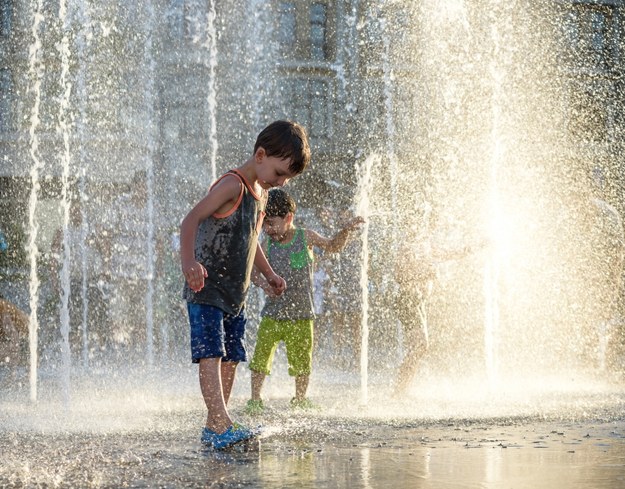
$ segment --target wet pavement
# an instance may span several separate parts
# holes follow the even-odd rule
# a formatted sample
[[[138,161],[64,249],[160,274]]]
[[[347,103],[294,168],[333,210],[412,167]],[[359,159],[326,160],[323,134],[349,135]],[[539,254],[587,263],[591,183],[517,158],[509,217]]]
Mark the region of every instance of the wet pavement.
[[[243,423],[263,425],[263,434],[255,451],[208,452],[200,446],[199,437],[205,414],[193,375],[176,380],[158,381],[158,377],[77,381],[72,392],[71,407],[64,405],[55,389],[42,389],[40,401],[30,403],[26,388],[5,391],[0,403],[0,487],[221,487],[373,488],[404,487],[429,488],[625,488],[625,389],[617,385],[576,384],[575,389],[522,394],[500,391],[490,394],[460,391],[453,395],[444,389],[422,385],[401,401],[388,400],[384,385],[372,386],[368,405],[360,403],[358,386],[318,382],[311,393],[322,409],[316,412],[290,410],[286,393],[277,396],[269,385],[267,410],[261,417],[249,418],[243,412],[247,384],[242,380],[231,402],[231,412]]]

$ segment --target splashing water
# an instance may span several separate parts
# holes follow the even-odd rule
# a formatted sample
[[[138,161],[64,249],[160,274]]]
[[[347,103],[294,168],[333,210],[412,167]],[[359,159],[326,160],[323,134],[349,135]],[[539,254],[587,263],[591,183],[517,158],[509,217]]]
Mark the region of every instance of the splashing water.
[[[78,2],[76,13],[76,17],[80,27],[76,40],[76,62],[78,66],[78,71],[75,91],[77,96],[78,114],[76,122],[76,130],[79,162],[86,161],[86,128],[87,124],[86,115],[86,87],[87,65],[86,53],[88,46],[88,37],[87,32],[90,27],[89,6],[84,2]],[[83,305],[81,313],[81,329],[83,338],[82,345],[82,363],[85,368],[89,368],[88,310],[90,306],[88,292],[88,263],[86,245],[89,222],[85,204],[87,200],[86,181],[86,168],[81,168],[77,173],[79,179],[77,200],[80,204],[80,246],[79,244],[81,279],[81,301]]]
[[[264,0],[247,0],[246,18],[251,20],[251,29],[248,29],[248,36],[245,40],[246,52],[246,61],[250,75],[248,75],[251,80],[251,86],[249,90],[252,96],[249,109],[251,127],[261,129],[265,121],[263,108],[268,103],[265,99],[271,93],[271,89],[268,85],[272,83],[272,78],[267,72],[267,68],[270,64],[274,49],[271,40],[274,29],[274,24],[268,21],[268,16],[272,14],[269,9],[264,8],[266,5]]]
[[[44,3],[40,0],[34,7],[32,29],[33,40],[29,52],[29,75],[34,81],[32,85],[32,91],[34,99],[30,115],[30,153],[32,164],[30,172],[31,184],[31,191],[29,201],[28,225],[29,235],[27,247],[30,264],[30,281],[29,286],[30,308],[29,335],[30,363],[30,396],[32,401],[37,401],[37,372],[38,356],[37,352],[38,338],[38,320],[37,311],[39,295],[39,287],[40,283],[37,271],[38,256],[37,237],[39,226],[36,216],[36,212],[38,200],[39,182],[40,171],[43,166],[39,152],[39,140],[37,132],[40,122],[41,87],[43,74],[43,67],[41,57],[41,40],[39,34],[40,26],[43,20],[42,11]]]
[[[422,227],[421,211],[414,203],[422,197],[438,220],[434,237],[450,248],[485,242],[478,253],[454,262],[437,263],[441,277],[430,305],[431,347],[423,361],[425,371],[447,378],[486,377],[493,392],[499,390],[509,374],[548,371],[554,366],[588,368],[590,318],[578,299],[585,277],[575,271],[566,237],[585,230],[575,214],[581,207],[573,195],[580,187],[564,165],[569,143],[555,130],[563,125],[562,100],[544,89],[554,79],[540,55],[549,50],[552,32],[537,7],[530,22],[518,15],[528,2],[430,0],[423,2],[355,2],[337,7],[347,19],[337,35],[342,43],[328,66],[310,65],[296,74],[301,79],[327,72],[336,79],[337,100],[344,102],[347,123],[345,155],[368,155],[357,169],[356,206],[360,215],[374,219],[363,230],[361,291],[362,307],[360,374],[361,401],[367,404],[377,371],[392,372],[388,354],[401,350],[403,337],[386,293],[394,278],[395,247],[407,229]],[[175,332],[166,321],[184,323],[177,310],[164,321],[157,317],[171,304],[159,300],[160,232],[175,226],[187,202],[178,198],[177,187],[192,188],[158,173],[169,162],[160,153],[161,136],[165,150],[177,138],[175,109],[164,103],[168,127],[158,134],[159,75],[158,4],[147,4],[134,55],[143,66],[127,76],[139,79],[141,100],[133,110],[141,114],[150,130],[140,132],[141,145],[131,138],[121,144],[141,148],[125,165],[145,164],[147,188],[145,250],[148,265],[145,297],[147,338],[144,356],[149,367],[157,364],[158,349],[167,357],[170,341],[185,347],[184,333]],[[207,10],[185,11],[196,38],[183,40],[195,50],[194,61],[207,77],[201,88],[206,145],[200,151],[213,179],[230,143],[219,149],[217,134],[220,113],[234,110],[219,88],[224,73],[231,75],[240,68],[218,64],[218,43],[228,34],[237,49],[246,50],[244,79],[228,97],[244,99],[240,124],[256,127],[276,111],[271,102],[280,91],[282,77],[298,60],[273,62],[279,31],[271,22],[273,10],[260,11],[263,1],[248,0],[236,19],[250,18],[253,25],[240,34],[221,31],[220,4],[207,1]],[[90,124],[125,122],[123,111],[116,121],[115,104],[101,99],[111,81],[102,66],[110,64],[99,43],[124,27],[123,21],[108,22],[118,11],[78,1],[77,70],[77,159],[81,201],[95,207],[82,206],[84,247],[88,218],[97,218],[100,181],[91,186],[92,169],[106,174],[98,159],[103,146],[91,142]],[[41,87],[41,4],[34,4],[29,71],[34,101],[30,116],[31,193],[29,207],[29,237],[32,365],[36,365],[39,295],[37,201],[43,164],[39,148]],[[70,159],[68,71],[72,64],[66,21],[66,2],[58,12],[62,23],[60,98],[58,134],[64,139],[61,155],[62,197],[63,230],[67,228]],[[63,257],[61,311],[64,369],[63,392],[69,392],[68,315],[68,287],[66,251]],[[83,365],[89,366],[87,263],[83,250]],[[328,159],[329,178],[353,172]],[[340,139],[343,129],[337,118],[327,137]],[[180,174],[209,175],[202,168],[188,166]],[[31,367],[32,398],[37,398],[36,367]],[[605,366],[606,344],[598,345],[601,363]],[[354,82],[360,73],[359,57],[363,58],[366,75]],[[99,27],[91,32],[90,7]],[[377,100],[376,113],[367,100]],[[235,123],[224,130],[224,141]],[[317,201],[329,200],[327,195],[316,196]],[[572,223],[567,235],[557,236]]]
[[[217,158],[218,148],[216,111],[217,107],[216,72],[218,62],[217,41],[217,33],[215,23],[216,17],[215,0],[210,0],[209,4],[206,28],[206,48],[208,55],[209,78],[208,83],[208,112],[210,128],[209,132],[210,148],[210,155],[209,160],[211,167],[212,181],[215,181],[217,176]]]
[[[346,154],[360,160],[354,169],[343,160],[327,164],[331,178],[347,173],[356,178],[354,212],[364,217],[358,286],[361,301],[360,376],[357,383],[343,370],[333,377],[320,369],[313,372],[310,395],[324,407],[323,413],[294,413],[286,409],[285,392],[293,383],[287,376],[268,396],[268,438],[262,463],[225,464],[223,474],[233,474],[232,487],[246,483],[241,474],[258,469],[257,485],[277,483],[279,469],[291,471],[299,485],[307,485],[300,462],[309,462],[320,480],[332,469],[339,473],[360,459],[359,480],[369,486],[385,466],[392,478],[396,461],[418,452],[426,462],[420,479],[437,470],[449,473],[450,464],[436,462],[426,437],[453,423],[443,443],[459,448],[458,437],[473,429],[476,442],[493,450],[462,450],[473,467],[477,453],[485,457],[486,475],[474,485],[493,483],[507,455],[499,440],[486,442],[480,426],[605,419],[622,423],[598,443],[597,470],[619,466],[604,444],[622,447],[623,387],[605,385],[602,378],[583,376],[596,352],[605,368],[606,342],[591,352],[592,316],[585,307],[594,297],[583,293],[588,278],[575,267],[584,256],[583,187],[575,178],[584,168],[568,162],[568,140],[558,132],[564,126],[563,92],[548,66],[552,31],[538,2],[485,0],[379,1],[332,2],[349,18],[335,32],[344,42],[332,63],[303,67],[297,77],[332,76],[349,125],[345,133],[336,118],[330,137],[348,139]],[[61,96],[55,98],[61,166],[51,173],[62,176],[60,204],[64,232],[60,324],[63,344],[61,380],[37,385],[38,308],[40,304],[39,254],[41,187],[47,158],[42,157],[42,58],[43,2],[33,3],[32,41],[29,60],[30,92],[34,99],[29,118],[30,180],[28,257],[30,261],[30,398],[39,402],[24,406],[19,387],[0,397],[0,436],[13,451],[0,472],[3,481],[59,485],[180,483],[190,471],[206,486],[206,477],[218,477],[213,460],[197,453],[198,414],[204,410],[197,387],[197,371],[188,364],[186,317],[177,310],[166,319],[179,326],[178,332],[157,314],[180,306],[158,294],[164,274],[174,276],[171,297],[178,293],[179,273],[161,269],[160,232],[175,227],[188,201],[173,189],[193,187],[159,174],[163,148],[179,137],[176,130],[156,132],[157,123],[170,124],[179,114],[168,104],[166,122],[159,121],[159,25],[158,2],[145,3],[141,29],[133,25],[134,55],[144,66],[127,76],[140,75],[138,109],[152,133],[141,127],[138,138],[121,143],[141,150],[122,164],[145,166],[147,190],[145,235],[147,344],[136,356],[147,359],[148,373],[127,357],[112,366],[71,370],[69,332],[75,331],[67,310],[70,288],[67,231],[71,202],[70,160],[76,154],[81,213],[83,365],[89,367],[86,225],[108,203],[90,179],[95,169],[106,179],[114,158],[99,167],[98,152],[109,158],[109,142],[121,133],[106,130],[102,147],[91,140],[104,119],[127,130],[124,112],[117,120],[115,104],[101,96],[113,92],[105,67],[116,57],[103,55],[117,40],[124,21],[109,22],[121,9],[99,9],[97,3],[78,2],[77,64],[72,63],[65,0],[60,3],[60,76]],[[218,42],[231,34],[233,49],[248,46],[247,69],[231,100],[244,99],[240,124],[255,127],[278,111],[268,110],[294,60],[273,63],[277,22],[261,0],[248,0],[241,11],[218,16],[223,5],[236,6],[237,2],[208,2],[195,19],[194,61],[205,76],[199,92],[206,130],[201,162],[180,171],[215,178],[220,140],[247,138],[218,117],[237,104],[223,104],[222,75],[241,69],[217,62]],[[394,246],[413,228],[428,230],[424,208],[434,216],[432,239],[452,248],[476,244],[477,253],[454,261],[437,262],[439,275],[429,309],[431,347],[422,360],[422,369],[405,398],[389,400],[389,381],[396,372],[401,333],[388,292],[397,258]],[[241,415],[250,385],[240,368],[231,404],[233,415]],[[222,27],[235,15],[254,23],[238,35]],[[76,112],[71,111],[68,80],[72,65],[77,67]],[[178,345],[180,364],[163,366],[169,340]],[[71,113],[77,114],[77,149],[71,153]],[[563,457],[563,467],[580,454],[585,438]],[[367,29],[373,24],[380,28],[369,45]],[[90,7],[100,28],[91,30]],[[77,456],[87,456],[87,463],[76,465]],[[332,195],[315,196],[325,205]],[[268,467],[278,453],[284,457]]]
[[[503,89],[505,74],[502,61],[502,54],[503,48],[499,31],[500,27],[496,21],[497,11],[493,8],[492,12],[493,20],[491,32],[492,57],[490,62],[489,71],[491,78],[491,154],[488,197],[487,206],[490,221],[488,225],[489,239],[492,244],[491,255],[486,257],[484,276],[485,318],[484,333],[486,368],[489,381],[491,388],[496,389],[499,379],[499,326],[500,322],[499,311],[499,282],[501,262],[501,248],[506,245],[501,241],[507,237],[501,233],[505,232],[505,217],[500,214],[501,205],[498,187],[498,173],[505,157],[506,151],[504,137],[502,133],[502,115],[505,105]]]
[[[59,18],[63,27],[63,34],[60,47],[61,55],[61,65],[60,84],[63,90],[59,108],[58,119],[59,127],[63,137],[63,151],[61,156],[62,164],[62,186],[61,203],[63,211],[62,227],[63,233],[63,256],[61,272],[61,312],[60,317],[62,341],[61,345],[63,364],[62,386],[64,402],[67,409],[70,405],[70,395],[71,357],[69,335],[70,326],[69,311],[69,297],[71,292],[70,281],[70,255],[69,236],[70,202],[68,192],[71,159],[69,138],[70,134],[68,120],[69,116],[71,84],[68,79],[70,56],[69,42],[67,26],[67,4],[65,0],[61,0],[59,4]]]
[[[147,362],[150,367],[154,365],[154,299],[155,264],[156,260],[154,226],[154,161],[156,157],[156,134],[152,128],[147,135],[146,175],[147,197],[147,274],[146,305],[146,332]],[[150,0],[145,7],[147,14],[144,53],[147,69],[144,95],[146,110],[146,117],[149,122],[149,127],[153,128],[156,124],[154,112],[155,96],[154,78],[156,65],[153,53],[153,36],[155,21],[155,13],[153,4]],[[163,326],[161,333],[166,345],[167,332]]]
[[[361,329],[361,352],[360,365],[361,387],[361,401],[363,405],[367,405],[369,396],[368,391],[368,362],[369,340],[369,277],[368,273],[369,263],[369,246],[368,242],[369,236],[369,222],[370,207],[369,196],[372,186],[372,180],[371,178],[373,166],[380,163],[380,157],[376,155],[370,155],[362,161],[361,165],[358,169],[358,180],[355,204],[356,214],[365,219],[361,238],[362,242],[360,262],[361,266],[360,283],[362,306]]]
[[[83,204],[86,200],[85,178],[84,171],[79,180],[77,200],[80,204],[80,218],[81,222],[79,251],[81,276],[81,290],[80,295],[83,306],[81,313],[82,351],[82,363],[85,368],[89,368],[89,358],[88,317],[89,306],[88,289],[88,263],[86,245],[88,228],[87,215],[85,211],[85,205]]]

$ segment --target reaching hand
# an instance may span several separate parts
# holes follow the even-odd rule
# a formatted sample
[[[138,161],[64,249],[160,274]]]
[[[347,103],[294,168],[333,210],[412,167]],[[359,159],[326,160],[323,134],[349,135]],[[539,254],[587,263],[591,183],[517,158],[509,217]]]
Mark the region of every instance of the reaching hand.
[[[365,219],[364,218],[360,216],[356,216],[348,222],[344,228],[345,229],[349,231],[357,229],[360,225],[365,223]]]

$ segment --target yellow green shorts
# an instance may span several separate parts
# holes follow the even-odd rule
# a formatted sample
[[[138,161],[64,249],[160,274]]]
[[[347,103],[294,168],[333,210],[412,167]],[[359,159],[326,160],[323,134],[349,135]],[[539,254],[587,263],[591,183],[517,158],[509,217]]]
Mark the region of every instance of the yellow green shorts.
[[[249,365],[250,370],[270,375],[275,352],[280,341],[284,341],[286,349],[288,363],[289,367],[288,372],[291,377],[311,374],[313,343],[313,319],[290,321],[292,320],[276,320],[267,317],[263,317],[258,329],[256,345],[252,360]]]

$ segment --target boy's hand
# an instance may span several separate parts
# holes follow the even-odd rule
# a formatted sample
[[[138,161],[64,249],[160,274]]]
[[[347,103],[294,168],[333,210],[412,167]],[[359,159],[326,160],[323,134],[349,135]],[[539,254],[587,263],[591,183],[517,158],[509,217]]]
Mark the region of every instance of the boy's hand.
[[[199,292],[204,286],[204,280],[208,275],[206,269],[199,262],[195,262],[189,266],[183,267],[183,271],[185,278],[191,289],[195,292]]]
[[[281,277],[274,273],[266,277],[268,283],[272,291],[274,296],[278,296],[282,294],[286,289],[286,281]]]
[[[348,221],[344,228],[345,230],[350,231],[357,229],[359,226],[365,223],[365,219],[361,216],[357,216]]]

